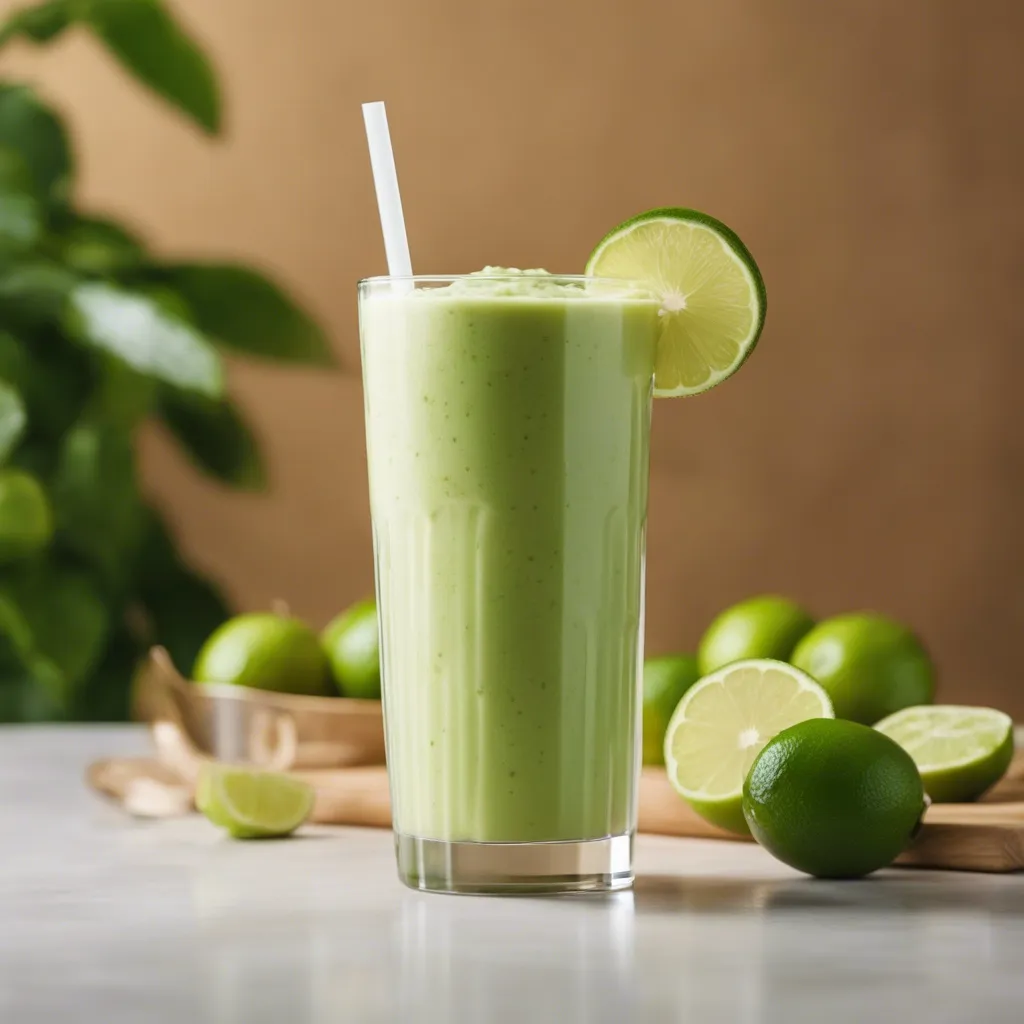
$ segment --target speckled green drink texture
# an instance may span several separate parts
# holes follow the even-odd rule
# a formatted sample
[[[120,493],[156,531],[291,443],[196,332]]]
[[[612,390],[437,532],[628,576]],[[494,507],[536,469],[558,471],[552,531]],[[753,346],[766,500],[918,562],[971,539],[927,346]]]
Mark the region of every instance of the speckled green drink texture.
[[[524,274],[499,281],[467,278],[450,285],[394,294],[385,286],[363,285],[360,309],[370,489],[380,615],[387,747],[395,829],[423,839],[489,842],[574,841],[623,834],[634,828],[639,746],[638,684],[640,665],[651,399],[658,302],[640,295],[602,292]]]

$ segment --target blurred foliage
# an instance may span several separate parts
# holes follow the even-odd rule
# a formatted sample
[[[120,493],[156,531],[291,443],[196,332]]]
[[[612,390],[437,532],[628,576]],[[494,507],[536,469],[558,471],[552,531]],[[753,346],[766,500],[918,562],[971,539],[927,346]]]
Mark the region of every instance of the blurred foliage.
[[[275,284],[247,266],[159,260],[135,232],[107,217],[79,210],[74,200],[74,150],[62,119],[30,85],[0,79],[0,721],[105,720],[127,717],[132,677],[141,655],[151,643],[163,643],[186,672],[203,640],[229,613],[218,589],[185,563],[163,518],[139,490],[135,432],[149,418],[162,422],[199,470],[234,488],[261,490],[266,479],[258,445],[238,406],[225,394],[222,350],[314,367],[331,365],[329,345],[318,325]],[[221,98],[211,62],[160,0],[48,0],[13,11],[0,26],[0,50],[13,44],[47,45],[71,30],[88,32],[140,83],[211,136],[221,128]]]

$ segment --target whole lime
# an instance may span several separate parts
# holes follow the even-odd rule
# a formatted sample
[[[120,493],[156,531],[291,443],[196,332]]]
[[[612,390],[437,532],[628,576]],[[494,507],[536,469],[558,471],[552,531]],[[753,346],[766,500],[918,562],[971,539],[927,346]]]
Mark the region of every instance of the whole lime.
[[[329,691],[329,666],[316,633],[299,619],[270,613],[251,613],[232,618],[220,626],[207,640],[197,656],[192,675],[196,682],[225,683],[265,690],[310,695],[326,695]]]
[[[669,721],[680,700],[687,691],[700,677],[695,657],[686,654],[655,657],[646,660],[643,669],[642,738],[642,757],[644,765],[664,765],[664,739]]]
[[[800,641],[789,660],[818,681],[829,694],[837,717],[871,725],[903,708],[932,703],[935,690],[935,670],[927,651],[908,628],[888,618],[873,613],[854,613],[835,617],[821,622]]]
[[[37,553],[49,544],[54,530],[53,516],[49,500],[42,486],[36,478],[27,472],[13,469],[0,472],[0,564],[6,564]]]
[[[889,865],[907,845],[916,830],[926,805],[922,781],[911,756],[890,738],[866,726],[844,720],[811,719],[784,730],[766,745],[753,763],[744,785],[743,814],[755,839],[778,859],[801,871],[822,878],[855,878]]]
[[[750,659],[770,659],[786,661],[799,640],[814,626],[814,620],[802,607],[787,598],[775,595],[763,595],[745,600],[722,611],[713,621],[704,634],[699,644],[697,657],[701,676],[706,675],[732,662]]]
[[[321,640],[329,660],[332,674],[339,693],[346,698],[379,699],[381,695],[381,681],[378,624],[376,606],[371,599],[354,605],[331,621],[322,633]]]

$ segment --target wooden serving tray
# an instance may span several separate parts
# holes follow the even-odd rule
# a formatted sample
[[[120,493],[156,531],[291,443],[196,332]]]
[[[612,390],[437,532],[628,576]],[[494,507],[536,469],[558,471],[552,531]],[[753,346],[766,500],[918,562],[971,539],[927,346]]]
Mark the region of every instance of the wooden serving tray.
[[[983,802],[975,804],[936,804],[929,809],[917,838],[896,862],[903,866],[987,872],[1010,872],[1024,869],[1024,754],[1018,754],[1006,777]],[[89,769],[89,784],[138,816],[159,817],[187,813],[192,809],[192,784],[204,759],[175,724],[166,721],[155,723],[153,733],[158,752],[157,759],[123,759],[98,762]],[[315,786],[316,800],[312,820],[324,824],[390,828],[390,804],[385,767],[377,765],[342,769],[296,771],[292,773]],[[663,835],[737,841],[745,840],[716,828],[697,816],[672,789],[662,769],[645,768],[640,784],[639,831]]]
[[[145,817],[168,817],[192,812],[194,783],[202,764],[213,756],[250,762],[276,770],[284,770],[313,784],[317,794],[312,819],[315,823],[390,828],[391,820],[379,702],[241,694],[232,686],[227,694],[185,682],[162,650],[154,649],[147,670],[145,695],[157,757],[100,761],[89,768],[87,779],[93,788],[115,800],[130,813]],[[1009,872],[1024,869],[1024,749],[1015,758],[1007,775],[980,803],[934,805],[927,811],[921,830],[897,862],[904,866],[988,872]],[[662,768],[645,768],[640,785],[639,828],[642,833],[744,842],[704,821],[673,791]],[[330,705],[326,719],[318,705]],[[225,746],[224,736],[237,740]]]

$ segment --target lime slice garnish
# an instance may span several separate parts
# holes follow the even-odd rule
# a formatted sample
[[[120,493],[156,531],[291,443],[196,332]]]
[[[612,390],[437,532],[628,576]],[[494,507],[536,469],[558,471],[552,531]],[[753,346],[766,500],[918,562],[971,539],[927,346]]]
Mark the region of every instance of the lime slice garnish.
[[[875,727],[902,746],[915,761],[929,796],[934,802],[962,802],[974,800],[1001,778],[1009,767],[1014,752],[1013,721],[1008,715],[990,708],[931,705],[911,707],[897,712],[877,723]]]
[[[671,719],[665,737],[665,761],[670,783],[695,811],[711,823],[740,834],[750,834],[742,812],[743,785],[752,763],[767,743],[782,730],[808,719],[835,717],[827,693],[805,673],[783,662],[767,659],[739,661],[707,676],[686,692]]]
[[[213,823],[225,829],[235,838],[267,838],[289,835],[307,819],[313,808],[314,790],[309,784],[281,774],[211,763],[203,766],[197,785],[196,807]]]
[[[661,298],[660,328],[655,371],[655,394],[664,397],[694,395],[713,387],[734,373],[751,353],[761,332],[766,312],[766,292],[758,267],[739,237],[723,223],[701,212],[680,208],[652,209],[618,226],[597,245],[586,266],[587,275],[635,280]]]

